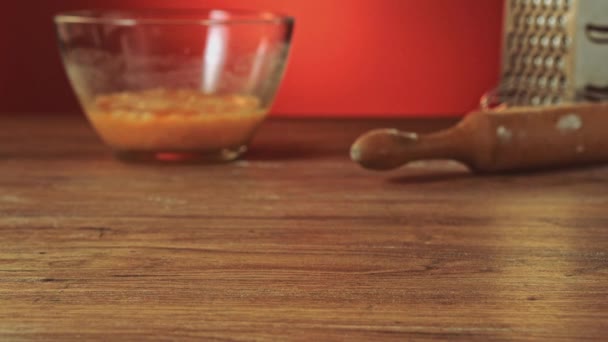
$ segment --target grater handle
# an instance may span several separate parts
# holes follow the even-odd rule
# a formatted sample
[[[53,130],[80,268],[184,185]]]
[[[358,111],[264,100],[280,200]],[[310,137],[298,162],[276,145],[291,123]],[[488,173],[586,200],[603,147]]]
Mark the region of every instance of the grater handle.
[[[597,86],[593,85],[588,85],[585,87],[585,91],[584,95],[585,99],[592,101],[608,101],[608,86],[604,87]]]
[[[598,44],[608,44],[608,26],[599,25],[593,24],[588,24],[586,27],[586,34],[588,39],[592,42]]]

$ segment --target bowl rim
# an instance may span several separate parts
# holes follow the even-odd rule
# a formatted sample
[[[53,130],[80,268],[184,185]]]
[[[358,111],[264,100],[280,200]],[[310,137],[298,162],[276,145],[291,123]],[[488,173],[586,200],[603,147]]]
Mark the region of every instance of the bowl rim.
[[[294,17],[271,11],[263,11],[223,8],[197,8],[193,9],[183,8],[151,8],[147,9],[87,9],[59,12],[53,17],[56,24],[105,24],[123,26],[148,25],[199,25],[203,26],[216,25],[251,24],[292,24],[296,21]],[[149,15],[149,17],[137,18],[138,15]],[[218,17],[210,18],[215,13]]]

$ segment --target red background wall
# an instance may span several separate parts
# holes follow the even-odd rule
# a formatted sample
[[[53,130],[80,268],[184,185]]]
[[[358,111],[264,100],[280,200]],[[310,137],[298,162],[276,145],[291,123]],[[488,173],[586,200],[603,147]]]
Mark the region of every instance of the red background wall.
[[[77,112],[78,108],[62,70],[55,44],[52,16],[57,11],[87,7],[111,8],[140,7],[219,7],[275,10],[293,15],[297,20],[290,64],[273,112],[284,115],[379,116],[402,115],[458,115],[474,108],[483,92],[496,84],[498,77],[503,0],[195,0],[101,0],[84,2],[77,0],[49,0],[23,1],[3,1],[0,5],[0,112]]]

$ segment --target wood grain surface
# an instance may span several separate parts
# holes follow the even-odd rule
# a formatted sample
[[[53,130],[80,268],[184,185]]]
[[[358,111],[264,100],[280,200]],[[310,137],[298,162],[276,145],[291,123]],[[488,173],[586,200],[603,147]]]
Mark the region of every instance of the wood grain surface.
[[[5,116],[0,119],[0,341],[173,340],[271,341],[360,340],[608,340],[608,167],[490,176],[471,176],[462,166],[447,162],[420,163],[389,173],[370,173],[348,161],[348,145],[361,133],[371,128],[396,127],[405,130],[431,131],[450,124],[445,121],[382,121],[288,120],[270,121],[263,127],[246,159],[225,166],[126,164],[114,160],[81,117]]]

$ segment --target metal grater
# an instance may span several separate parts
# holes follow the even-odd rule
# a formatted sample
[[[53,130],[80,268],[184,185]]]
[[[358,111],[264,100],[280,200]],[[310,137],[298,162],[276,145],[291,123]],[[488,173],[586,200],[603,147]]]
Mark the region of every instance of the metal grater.
[[[512,105],[540,105],[585,100],[608,100],[608,0],[506,0],[502,70],[500,89],[511,94],[507,102]]]

